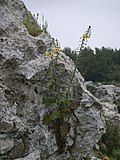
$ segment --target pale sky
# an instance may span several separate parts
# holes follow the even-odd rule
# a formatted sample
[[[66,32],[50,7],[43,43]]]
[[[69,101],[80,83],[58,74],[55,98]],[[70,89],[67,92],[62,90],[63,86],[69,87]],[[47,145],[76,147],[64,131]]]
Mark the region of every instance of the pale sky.
[[[101,46],[107,47],[120,49],[120,0],[23,0],[26,6],[33,14],[38,13],[41,15],[43,13],[49,25],[48,30],[52,36],[53,37],[59,40],[62,48],[66,47],[67,46],[73,48],[71,49],[75,49],[78,47],[79,43],[79,39],[80,37],[88,27],[90,25],[92,28],[92,34],[90,40],[89,38],[88,46],[92,48],[93,49],[96,47],[100,48]]]

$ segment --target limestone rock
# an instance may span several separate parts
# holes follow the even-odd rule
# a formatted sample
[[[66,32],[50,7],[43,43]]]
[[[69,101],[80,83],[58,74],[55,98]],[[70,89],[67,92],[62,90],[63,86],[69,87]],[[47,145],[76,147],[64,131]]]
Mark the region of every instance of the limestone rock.
[[[113,85],[104,85],[100,83],[86,82],[87,89],[96,97],[99,98],[100,101],[103,107],[103,113],[106,119],[106,120],[110,121],[111,120],[116,120],[120,121],[120,115],[118,111],[116,102],[120,99],[120,87],[117,87]]]
[[[79,106],[75,108],[66,126],[61,126],[66,129],[64,144],[56,140],[56,136],[48,126],[43,124],[43,118],[47,113],[57,109],[55,105],[51,107],[44,103],[44,98],[49,96],[50,92],[49,90],[51,74],[47,74],[49,70],[51,59],[45,56],[45,52],[47,48],[54,47],[54,42],[52,37],[48,34],[42,33],[37,37],[30,36],[23,22],[25,15],[28,11],[21,0],[1,0],[0,3],[0,75],[0,160],[54,160],[73,160],[71,159],[79,160],[85,158],[88,160],[92,159],[93,155],[93,147],[99,140],[105,131],[105,120],[101,113],[102,107],[100,101],[87,90],[84,80],[81,74],[77,71],[75,75],[73,87],[75,95],[80,102]],[[75,67],[74,64],[64,53],[60,52],[60,56],[58,62],[59,67],[58,70],[59,78],[62,83],[60,83],[62,89],[60,94],[64,97],[64,91],[67,86]],[[61,143],[63,148],[61,153],[58,153],[58,143]],[[58,137],[59,139],[59,132]]]

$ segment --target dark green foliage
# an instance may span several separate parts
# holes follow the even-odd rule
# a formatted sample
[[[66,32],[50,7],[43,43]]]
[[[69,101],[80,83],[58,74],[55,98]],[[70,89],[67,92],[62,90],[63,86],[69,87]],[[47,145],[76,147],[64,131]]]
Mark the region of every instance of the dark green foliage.
[[[112,149],[120,149],[120,132],[119,128],[120,130],[119,126],[111,124],[107,125],[108,127],[106,134],[102,137],[102,141],[105,143],[108,150],[107,152],[110,153],[114,150]]]
[[[114,150],[112,151],[112,155],[110,159],[111,160],[120,160],[120,149],[116,149],[118,150]]]
[[[61,119],[61,114],[59,110],[57,111],[55,111],[50,114],[45,115],[43,119],[43,125],[48,125],[54,121],[58,120],[56,119]]]
[[[76,59],[76,55],[77,55],[76,51],[72,51],[70,47],[65,47],[63,50],[63,52],[73,60],[75,61]]]
[[[110,123],[106,126],[108,127],[107,130],[106,134],[104,135],[103,136],[101,140],[104,145],[105,143],[106,148],[103,150],[101,147],[101,152],[105,155],[109,156],[110,158],[110,160],[120,160],[120,126],[118,124],[114,124]]]
[[[101,82],[110,84],[111,83],[118,85],[119,85],[120,79],[120,50],[115,50],[108,48],[106,48],[102,47],[101,49],[95,48],[95,51],[89,48],[85,48],[80,54],[76,54],[76,51],[72,51],[71,49],[66,47],[63,51],[74,61],[77,66],[78,69],[82,74],[87,81]],[[77,65],[76,63],[77,60]]]

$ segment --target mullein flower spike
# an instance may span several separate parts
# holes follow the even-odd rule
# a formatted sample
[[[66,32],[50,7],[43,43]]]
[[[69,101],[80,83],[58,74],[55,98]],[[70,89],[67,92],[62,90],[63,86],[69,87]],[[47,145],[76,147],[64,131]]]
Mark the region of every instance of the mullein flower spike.
[[[83,34],[82,38],[86,39],[90,38],[90,35],[86,34]]]
[[[91,34],[91,26],[89,26],[86,32],[85,31],[85,35],[84,33],[82,37],[84,39],[86,39],[90,38]]]
[[[80,42],[79,40],[80,43],[77,49],[76,50],[78,54],[84,49],[87,43],[87,41],[91,36],[91,26],[89,26],[86,32],[80,37]]]

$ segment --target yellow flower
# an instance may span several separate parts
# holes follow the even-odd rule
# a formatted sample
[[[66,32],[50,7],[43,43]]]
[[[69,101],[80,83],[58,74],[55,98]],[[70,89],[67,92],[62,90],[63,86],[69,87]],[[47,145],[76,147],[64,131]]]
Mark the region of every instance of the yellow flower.
[[[86,32],[86,34],[83,34],[82,38],[86,39],[90,38],[90,34],[89,36]]]
[[[49,54],[51,54],[47,51],[46,50],[45,55],[49,57]]]
[[[59,48],[55,47],[54,50],[55,52],[59,52]]]
[[[54,53],[51,53],[51,57],[54,57],[55,56]]]
[[[46,51],[45,54],[46,56],[51,58],[54,57],[54,53]]]

